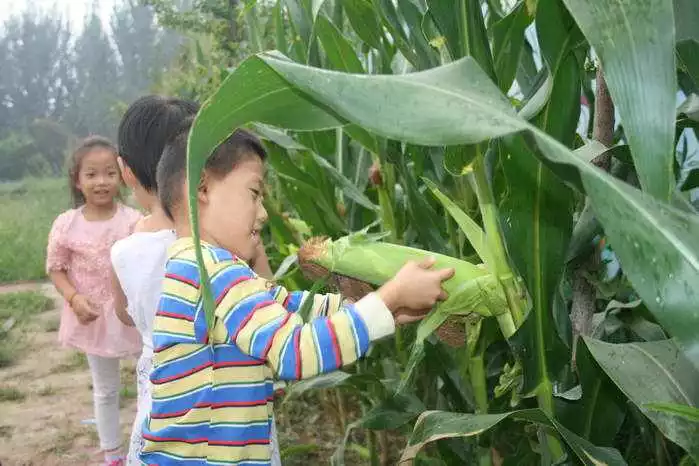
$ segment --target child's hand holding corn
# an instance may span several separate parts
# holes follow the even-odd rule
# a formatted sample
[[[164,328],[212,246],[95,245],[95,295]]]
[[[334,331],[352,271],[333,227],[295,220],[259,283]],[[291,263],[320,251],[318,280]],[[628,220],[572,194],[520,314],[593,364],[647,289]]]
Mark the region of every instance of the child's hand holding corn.
[[[402,324],[416,321],[421,319],[430,311],[437,301],[443,301],[449,296],[442,288],[442,283],[452,277],[456,271],[452,268],[445,268],[436,270],[432,269],[436,261],[434,257],[429,257],[419,262],[409,261],[399,270],[393,278],[386,283],[378,290],[378,294],[392,313],[397,324]]]

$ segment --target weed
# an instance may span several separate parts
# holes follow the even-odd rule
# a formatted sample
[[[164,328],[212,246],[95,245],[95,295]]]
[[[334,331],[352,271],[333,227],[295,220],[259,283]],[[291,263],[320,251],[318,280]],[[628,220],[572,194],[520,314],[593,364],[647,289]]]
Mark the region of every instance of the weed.
[[[44,331],[47,332],[57,332],[60,326],[60,318],[56,317],[45,322],[44,327]]]
[[[5,183],[0,188],[0,255],[0,282],[24,280],[36,280],[45,278],[45,254],[48,234],[55,217],[70,206],[67,184],[63,178],[49,178],[45,179],[29,179],[16,183]]]
[[[12,433],[13,427],[8,425],[0,425],[0,438],[7,438],[11,437]]]
[[[0,368],[8,367],[14,364],[17,358],[18,353],[7,340],[2,340],[0,343]]]
[[[43,453],[51,455],[63,455],[70,452],[73,446],[74,441],[77,437],[75,432],[74,432],[69,429],[60,429],[58,434],[53,441],[47,448],[43,450]]]
[[[50,396],[56,394],[56,390],[52,385],[48,384],[47,384],[43,386],[37,391],[37,395],[44,397],[45,396]]]
[[[26,320],[29,316],[49,310],[53,308],[54,302],[52,298],[46,296],[39,292],[29,291],[21,291],[23,292],[8,293],[0,295],[0,320],[6,319],[13,317],[19,321]]]
[[[0,402],[23,401],[26,397],[26,395],[18,389],[14,387],[0,387]]]
[[[51,369],[50,373],[54,374],[75,371],[80,369],[84,369],[88,367],[87,359],[85,353],[75,351],[64,362],[58,365]]]

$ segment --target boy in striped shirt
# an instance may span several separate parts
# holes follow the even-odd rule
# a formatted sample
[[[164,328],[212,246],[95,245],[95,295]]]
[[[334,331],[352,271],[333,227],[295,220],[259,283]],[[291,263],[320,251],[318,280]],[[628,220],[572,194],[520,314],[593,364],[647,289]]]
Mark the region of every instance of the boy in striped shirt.
[[[257,276],[246,263],[254,256],[260,241],[260,231],[268,216],[262,204],[265,152],[260,142],[250,133],[239,129],[217,148],[207,161],[198,190],[199,223],[205,266],[209,276],[215,305],[211,342],[203,309],[200,279],[188,217],[185,185],[187,133],[183,132],[166,147],[158,168],[157,182],[163,207],[174,223],[178,238],[171,248],[154,328],[154,368],[151,376],[153,401],[150,414],[143,427],[144,446],[141,461],[148,465],[221,465],[258,466],[271,464],[270,439],[274,377],[286,380],[298,380],[338,369],[355,361],[366,353],[371,342],[392,334],[396,324],[421,319],[437,301],[446,297],[440,283],[454,275],[452,269],[432,270],[433,261],[406,264],[395,277],[379,289],[353,304],[347,303],[338,295],[314,296],[310,321],[305,324],[297,313],[308,296],[307,292],[290,292]]]

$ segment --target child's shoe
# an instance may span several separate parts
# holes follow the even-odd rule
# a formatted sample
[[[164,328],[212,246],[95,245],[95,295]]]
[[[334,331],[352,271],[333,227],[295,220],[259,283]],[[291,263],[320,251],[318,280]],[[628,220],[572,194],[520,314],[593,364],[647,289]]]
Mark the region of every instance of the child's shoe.
[[[118,456],[116,457],[111,457],[107,459],[108,458],[105,459],[104,466],[125,466],[125,457],[123,456]]]

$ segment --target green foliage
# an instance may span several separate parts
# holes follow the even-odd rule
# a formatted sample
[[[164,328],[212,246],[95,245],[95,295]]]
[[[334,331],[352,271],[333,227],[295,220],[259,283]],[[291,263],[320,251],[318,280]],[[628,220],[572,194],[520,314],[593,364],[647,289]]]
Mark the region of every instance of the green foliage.
[[[393,341],[378,343],[365,360],[344,371],[297,384],[291,396],[312,390],[339,390],[360,395],[365,413],[348,427],[333,461],[339,465],[353,429],[414,428],[403,460],[435,460],[450,464],[495,463],[486,446],[509,462],[524,458],[533,463],[638,464],[678,462],[685,453],[696,460],[696,382],[699,365],[699,321],[694,290],[699,289],[699,224],[691,198],[695,185],[691,158],[676,143],[697,128],[693,95],[676,111],[676,83],[688,94],[696,91],[693,57],[696,35],[681,14],[696,15],[693,2],[662,2],[550,0],[511,2],[460,0],[447,7],[438,1],[333,0],[289,0],[281,2],[248,2],[260,11],[270,7],[272,19],[244,14],[250,41],[266,46],[251,35],[273,28],[276,51],[259,53],[237,64],[200,111],[189,140],[190,189],[215,146],[238,126],[250,126],[266,140],[270,153],[269,250],[275,264],[285,263],[280,276],[291,287],[309,285],[289,261],[309,234],[336,238],[358,230],[379,230],[386,241],[485,263],[505,312],[495,318],[458,319],[466,340],[462,347],[448,348],[432,334],[442,323],[468,312],[468,298],[431,315],[420,326],[399,329]],[[613,148],[600,147],[580,125],[582,95],[594,109],[594,67],[601,67],[624,127],[616,128]],[[649,436],[656,447],[629,454],[638,435]],[[608,172],[592,164],[600,157],[612,157]],[[377,450],[369,434],[368,454],[377,465]],[[359,264],[355,276],[377,284]],[[197,233],[196,201],[193,197],[192,222]],[[536,34],[538,49],[534,53],[530,33]]]
[[[46,311],[52,309],[54,305],[54,300],[40,293],[29,291],[24,292],[20,292],[4,294],[0,294],[0,319],[5,319],[13,317],[18,320],[23,319],[34,314]]]
[[[0,184],[0,254],[0,283],[24,280],[37,280],[45,278],[45,257],[48,234],[55,218],[70,206],[69,192],[67,188],[67,178],[49,179],[28,179],[21,182]]]
[[[3,70],[0,77],[0,180],[15,180],[28,175],[56,175],[62,172],[66,155],[76,135],[101,134],[114,139],[124,101],[128,103],[148,90],[161,76],[179,48],[182,39],[176,34],[158,27],[152,9],[130,1],[116,3],[111,19],[111,25],[105,25],[96,11],[89,11],[79,33],[75,33],[57,9],[45,10],[30,8],[5,20],[0,29],[0,62]],[[5,138],[21,140],[20,147],[5,147]],[[20,150],[7,153],[10,148]]]

